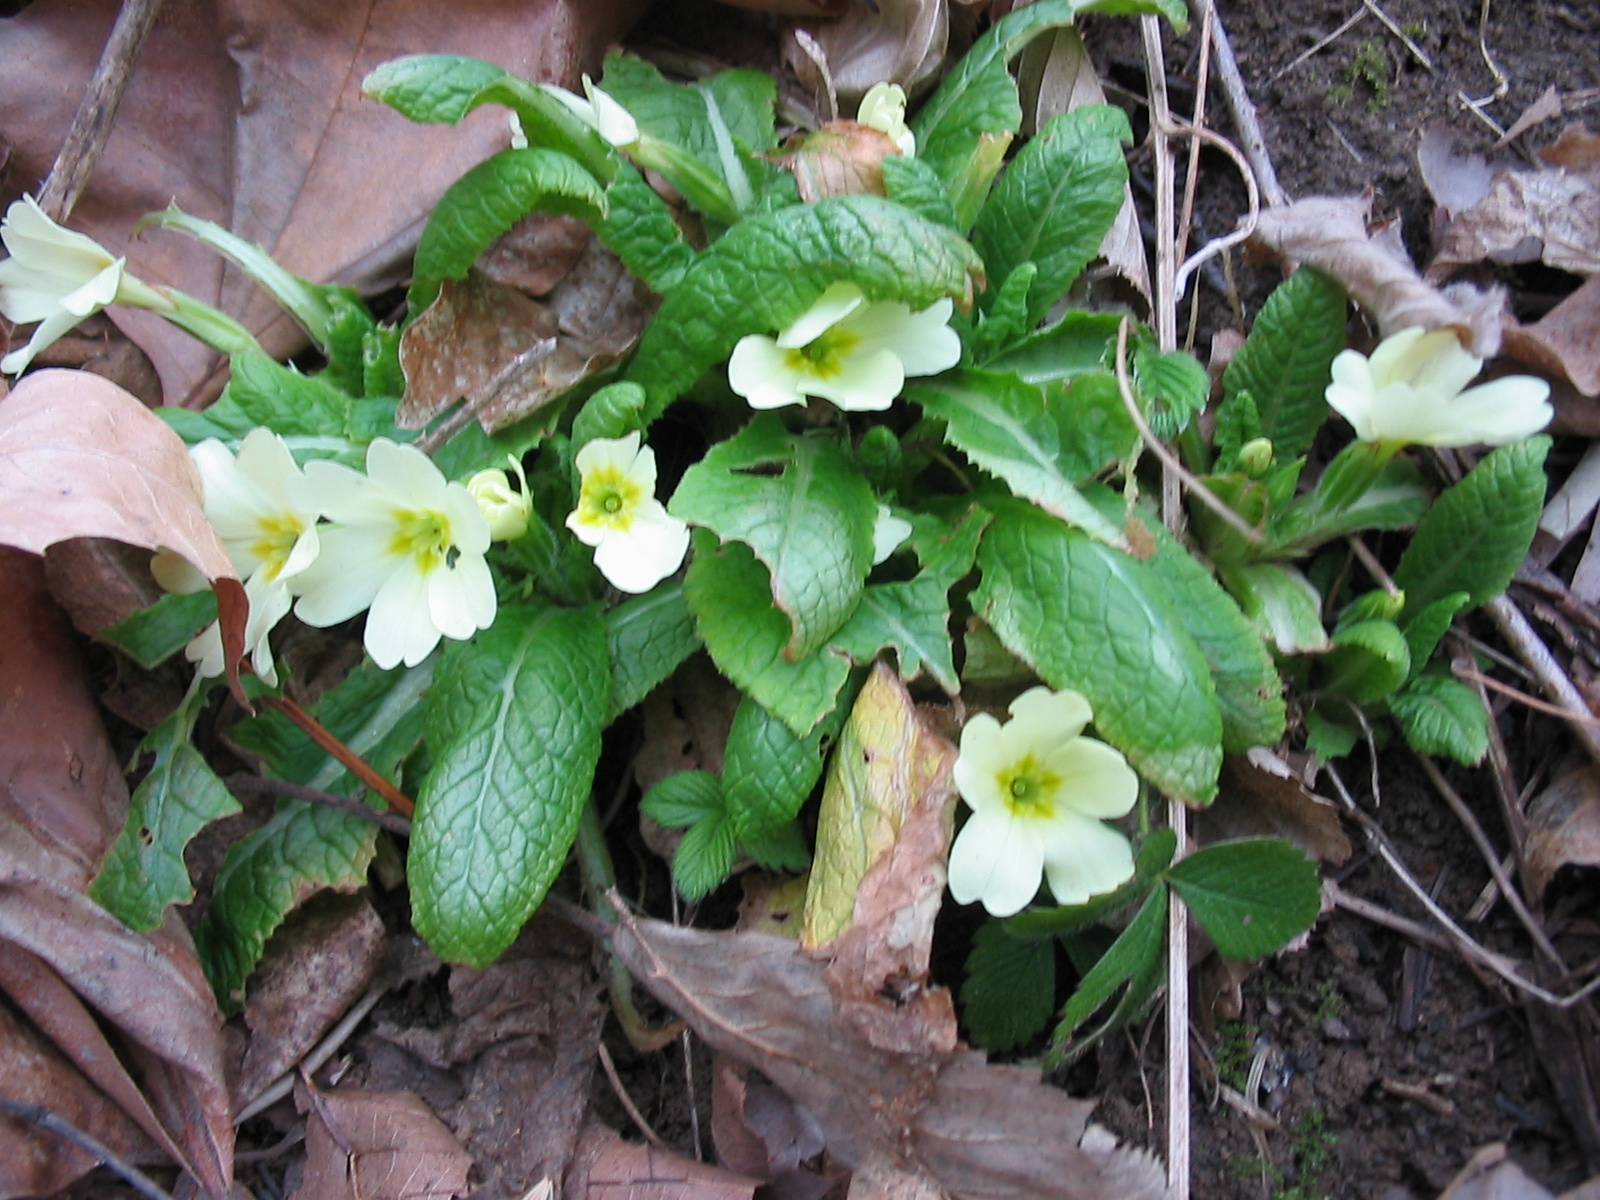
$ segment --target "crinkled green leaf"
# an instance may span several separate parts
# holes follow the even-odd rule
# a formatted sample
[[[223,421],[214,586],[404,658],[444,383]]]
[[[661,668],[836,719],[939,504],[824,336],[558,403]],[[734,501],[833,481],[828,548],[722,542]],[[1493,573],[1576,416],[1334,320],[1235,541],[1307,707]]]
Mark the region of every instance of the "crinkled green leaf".
[[[364,335],[362,353],[363,397],[398,397],[404,393],[404,378],[399,359],[399,348],[402,332],[397,326],[379,326]]]
[[[664,201],[631,164],[624,161],[618,164],[616,175],[606,191],[607,212],[593,227],[600,240],[622,260],[625,266],[658,293],[666,292],[680,280],[696,256]]]
[[[1051,940],[1017,938],[1008,933],[1004,924],[991,919],[976,932],[965,966],[966,977],[960,992],[963,1020],[975,1045],[990,1052],[1002,1052],[1022,1045],[1044,1028],[1054,1009],[1055,979],[1055,946]]]
[[[399,391],[368,393],[366,363],[368,342],[378,334],[379,326],[361,298],[349,288],[325,288],[328,302],[327,344],[325,348],[327,364],[319,376],[343,392],[357,398],[369,395],[399,395]]]
[[[922,158],[889,154],[881,162],[885,187],[888,198],[910,209],[931,222],[960,231],[959,218],[943,182],[937,172]]]
[[[1122,318],[1116,313],[1093,313],[1074,310],[1066,313],[1060,321],[1030,335],[1021,342],[984,364],[990,371],[1014,373],[1029,382],[1039,384],[1106,372]]]
[[[88,891],[91,897],[133,929],[150,930],[159,925],[167,905],[191,901],[194,891],[183,856],[188,843],[207,823],[240,810],[238,803],[190,741],[196,719],[205,702],[205,691],[196,687],[172,715],[162,722],[140,743],[139,754],[155,756],[149,770],[131,798],[127,821]]]
[[[1320,912],[1320,882],[1315,864],[1297,847],[1283,839],[1262,837],[1217,843],[1205,847],[1172,865],[1165,876],[1223,955],[1238,959],[1254,959],[1273,953],[1314,923]]]
[[[151,670],[181,649],[202,629],[217,618],[216,594],[208,589],[196,593],[165,595],[153,605],[135,612],[120,622],[99,631],[96,638],[120,649],[146,670]]]
[[[666,828],[687,828],[708,817],[720,817],[725,811],[722,783],[715,774],[702,770],[686,770],[670,775],[659,781],[641,801],[641,812]]]
[[[912,580],[867,586],[853,615],[829,642],[847,655],[860,666],[871,662],[883,648],[894,649],[901,678],[911,682],[926,670],[950,696],[961,690],[955,671],[949,625],[948,583],[925,572]]]
[[[738,844],[732,820],[725,814],[711,814],[689,828],[680,841],[673,857],[672,874],[677,891],[690,902],[698,901],[724,882],[730,875],[737,857]]]
[[[893,430],[882,424],[872,424],[861,436],[855,447],[855,462],[876,492],[893,493],[898,486],[904,462],[904,453],[900,442]]]
[[[1324,762],[1340,758],[1350,753],[1362,735],[1362,731],[1353,725],[1337,719],[1327,711],[1345,708],[1343,704],[1315,706],[1305,713],[1306,750]]]
[[[981,313],[967,342],[967,351],[972,361],[980,366],[1025,336],[1035,322],[1029,319],[1028,297],[1038,273],[1038,267],[1032,262],[1022,262],[1011,269],[987,310]]]
[[[944,581],[947,587],[952,586],[972,570],[981,536],[992,519],[992,514],[980,505],[972,504],[953,525],[929,513],[913,513],[910,542],[926,576]]]
[[[754,862],[767,871],[796,873],[805,871],[811,863],[811,856],[806,837],[798,821],[789,821],[770,830],[741,840],[740,847]]]
[[[695,383],[702,373],[727,357],[742,336],[778,332],[804,313],[831,283],[842,279],[856,283],[870,300],[901,300],[917,311],[948,295],[965,308],[982,278],[982,267],[970,246],[952,230],[927,221],[903,207],[876,196],[850,194],[743,220],[696,260],[666,298],[643,336],[627,376],[648,391],[651,419]]]
[[[773,599],[792,621],[792,634],[783,651],[792,663],[821,648],[856,608],[873,556],[873,526],[878,510],[872,490],[834,438],[826,434],[790,435],[775,414],[760,414],[737,436],[717,445],[685,473],[669,503],[669,511],[678,518],[715,531],[723,541],[737,540],[749,545],[771,574]]]
[[[511,944],[564,863],[591,787],[609,704],[610,676],[604,623],[596,611],[525,605],[502,606],[493,626],[466,642],[452,642],[444,649],[426,710],[426,738],[433,765],[417,798],[408,869],[415,928],[442,957],[483,967]]]
[[[1139,445],[1139,433],[1128,412],[1115,377],[1110,372],[1098,372],[1043,384],[1047,406],[1058,428],[1061,446],[1059,460],[1063,475],[1081,485],[1115,463],[1128,459]]]
[[[966,75],[961,104],[932,126],[923,120],[927,105],[911,123],[918,140],[918,159],[931,169],[952,202],[956,230],[970,227],[988,194],[990,185],[1003,160],[1005,150],[1021,123],[1022,115],[1017,87],[1003,58],[993,56],[984,66]]]
[[[651,690],[664,680],[700,645],[684,595],[682,582],[671,578],[644,595],[629,598],[606,613],[605,622],[611,673],[611,719],[642,701]]]
[[[785,722],[797,737],[808,737],[819,721],[833,709],[850,670],[848,660],[827,648],[790,663],[782,653],[792,634],[789,619],[771,603],[770,574],[742,542],[718,546],[714,533],[695,531],[692,563],[683,587],[701,639],[719,669],[751,697]]]
[[[1229,399],[1248,391],[1255,406],[1261,435],[1272,439],[1280,462],[1297,457],[1308,449],[1329,410],[1323,395],[1330,380],[1332,359],[1345,347],[1346,292],[1335,280],[1311,267],[1301,267],[1269,296],[1245,342],[1223,373],[1224,395]]]
[[[156,410],[191,444],[210,437],[236,443],[258,425],[268,426],[294,444],[294,438],[345,438],[352,405],[351,398],[321,379],[306,376],[261,354],[244,353],[233,356],[229,382],[219,399],[203,412],[166,408]]]
[[[1159,884],[1150,893],[1132,921],[1094,966],[1083,977],[1065,1007],[1052,1037],[1051,1057],[1063,1055],[1075,1030],[1108,1001],[1124,983],[1145,973],[1163,960],[1168,889]]]
[[[1395,583],[1406,592],[1406,614],[1415,614],[1451,593],[1466,592],[1472,609],[1505,590],[1531,543],[1544,502],[1547,482],[1543,466],[1552,441],[1541,435],[1496,450],[1483,459],[1459,483],[1448,489],[1422,518],[1394,573]]]
[[[823,721],[804,739],[797,738],[787,725],[747,696],[739,705],[728,733],[722,778],[725,808],[739,842],[760,838],[793,820],[821,777],[825,752],[832,744],[839,718]]]
[[[1033,262],[1037,269],[1027,300],[1028,325],[1040,321],[1096,254],[1122,206],[1128,176],[1121,143],[1133,140],[1125,113],[1109,105],[1087,105],[1050,119],[1014,158],[993,189],[978,216],[972,239],[989,272],[1002,280],[1024,262]]]
[[[599,389],[586,400],[572,422],[571,445],[580,448],[595,438],[620,438],[643,427],[641,416],[645,401],[644,390],[634,383],[616,382]]]
[[[1371,704],[1387,696],[1403,683],[1409,674],[1411,663],[1406,639],[1397,626],[1385,619],[1357,622],[1337,630],[1332,637],[1333,649],[1319,661],[1322,688],[1337,695],[1347,696],[1358,704]]]
[[[1443,597],[1417,612],[1402,627],[1408,646],[1411,664],[1410,677],[1415,679],[1426,666],[1439,642],[1448,630],[1456,615],[1466,607],[1470,598],[1465,592],[1457,592]]]
[[[1155,436],[1164,439],[1175,438],[1206,405],[1210,389],[1210,380],[1204,367],[1188,352],[1178,351],[1162,354],[1142,346],[1134,355],[1133,366],[1134,382],[1144,403],[1145,415]]]
[[[1126,539],[1117,524],[1108,520],[1078,490],[1062,470],[1060,430],[1047,407],[1044,390],[1015,376],[968,369],[942,378],[938,382],[913,386],[906,395],[932,416],[946,421],[946,441],[960,449],[973,463],[1004,481],[1014,494],[1111,545],[1126,546]]]
[[[599,182],[575,159],[551,149],[531,148],[503,150],[472,169],[446,191],[431,214],[417,246],[412,282],[407,298],[410,311],[417,315],[433,302],[444,279],[462,279],[486,248],[530,212],[543,211],[598,221],[607,211],[607,200]]]
[[[1246,444],[1263,436],[1260,419],[1252,397],[1248,390],[1241,390],[1225,399],[1218,408],[1214,441],[1216,453],[1214,469],[1219,475],[1236,471],[1239,451]],[[1280,457],[1274,445],[1275,457]]]
[[[1284,654],[1297,654],[1324,650],[1329,643],[1321,615],[1321,596],[1298,569],[1283,563],[1260,563],[1236,566],[1228,565],[1221,569],[1222,580],[1246,617],[1260,634]]]
[[[232,844],[216,879],[212,899],[195,934],[196,947],[208,977],[224,1009],[231,1012],[243,1003],[245,983],[259,959],[267,940],[289,912],[313,892],[327,887],[350,891],[365,885],[367,868],[376,850],[377,825],[325,805],[292,800],[283,802],[269,823]]]
[[[1448,676],[1425,674],[1412,679],[1399,691],[1388,697],[1389,708],[1399,722],[1407,743],[1420,753],[1447,756],[1466,766],[1476,766],[1488,749],[1487,714],[1477,693],[1465,684]]]
[[[1154,831],[1146,838],[1137,855],[1133,877],[1112,892],[1093,897],[1081,905],[1029,908],[1005,920],[1005,927],[1014,937],[1043,938],[1077,933],[1140,900],[1173,859],[1177,839],[1169,828]]]
[[[980,546],[978,560],[983,578],[973,597],[974,610],[990,624],[1008,648],[1030,664],[1051,687],[1077,689],[1091,702],[1096,728],[1146,779],[1167,793],[1200,804],[1213,798],[1222,759],[1222,720],[1209,665],[1174,608],[1161,579],[1136,559],[1028,506],[1010,503],[999,509]]]

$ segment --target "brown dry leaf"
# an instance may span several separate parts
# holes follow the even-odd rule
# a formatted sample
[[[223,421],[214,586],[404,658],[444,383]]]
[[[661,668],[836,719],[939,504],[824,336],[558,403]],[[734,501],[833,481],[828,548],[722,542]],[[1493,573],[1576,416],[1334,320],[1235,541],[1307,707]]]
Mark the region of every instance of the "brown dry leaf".
[[[699,931],[625,916],[612,935],[612,949],[657,998],[680,1013],[708,1044],[760,1071],[814,1118],[835,1158],[853,1168],[885,1154],[901,1168],[922,1175],[959,1200],[1011,1200],[1018,1196],[1067,1200],[1143,1200],[1167,1195],[1163,1172],[1154,1157],[1117,1147],[1111,1134],[1087,1123],[1094,1106],[1041,1083],[1037,1071],[988,1065],[980,1052],[893,1052],[872,1044],[847,1022],[825,976],[826,967],[790,940],[757,933]]]
[[[1505,1143],[1491,1143],[1477,1151],[1441,1194],[1437,1200],[1553,1200],[1552,1193],[1536,1182],[1510,1159]]]
[[[476,266],[483,275],[497,283],[539,297],[546,295],[573,269],[590,241],[590,230],[583,220],[560,214],[536,212],[523,217],[480,256]]]
[[[799,23],[786,35],[784,56],[809,92],[826,97],[825,112],[852,111],[866,91],[877,82],[897,83],[913,96],[936,74],[942,64],[949,40],[948,0],[854,0],[836,21]],[[806,34],[813,44],[812,54],[789,45],[798,31]]]
[[[1519,115],[1495,144],[1495,149],[1500,148],[1535,126],[1562,114],[1564,105],[1561,94],[1555,85],[1551,85]]]
[[[474,1162],[440,1119],[417,1097],[407,1092],[378,1093],[345,1088],[323,1093],[304,1079],[295,1088],[296,1105],[306,1116],[307,1163],[302,1183],[292,1200],[451,1200],[468,1194],[467,1178]]]
[[[1524,851],[1535,902],[1541,898],[1550,881],[1564,865],[1600,867],[1600,769],[1587,767],[1566,773],[1555,780],[1530,803],[1528,810],[1528,830]]]
[[[508,144],[504,111],[490,105],[455,128],[417,125],[359,95],[362,77],[387,59],[417,51],[480,56],[530,78],[574,85],[581,70],[597,72],[606,43],[622,36],[646,5],[640,0],[533,0],[525,5],[478,0],[442,5],[429,0],[377,0],[331,5],[312,0],[170,0],[144,46],[108,144],[71,224],[128,258],[130,271],[151,282],[175,286],[240,318],[273,354],[286,354],[304,343],[303,335],[261,290],[210,252],[180,235],[158,232],[132,239],[134,221],[173,202],[262,246],[286,269],[315,281],[346,283],[369,295],[402,281],[426,217],[445,189],[467,169]],[[40,0],[0,25],[0,61],[27,63],[28,69],[0,74],[0,125],[14,146],[9,178],[25,187],[44,177],[65,134],[119,5],[115,0]],[[111,314],[154,361],[169,405],[203,400],[217,361],[214,352],[147,311],[117,308]]]
[[[1600,167],[1600,135],[1591,131],[1583,124],[1568,125],[1553,143],[1539,152],[1539,157],[1546,162],[1573,171],[1592,171]]]
[[[1284,258],[1311,264],[1335,277],[1377,323],[1382,337],[1413,326],[1454,329],[1474,355],[1487,359],[1498,353],[1505,291],[1498,287],[1485,291],[1465,283],[1454,283],[1441,290],[1423,281],[1400,242],[1397,222],[1371,235],[1367,230],[1368,199],[1361,197],[1312,197],[1285,207],[1262,211],[1254,241]]]
[[[403,428],[420,428],[462,398],[473,406],[484,429],[492,433],[533,414],[587,377],[615,363],[632,349],[659,300],[596,240],[591,238],[575,266],[542,303],[474,272],[464,281],[445,281],[438,298],[402,336],[400,354],[407,387],[395,418]]]
[[[217,594],[231,683],[237,688],[237,663],[242,654],[247,600],[227,553],[204,512],[201,479],[179,435],[130,394],[111,382],[82,371],[42,370],[26,375],[0,404],[0,511],[5,513],[0,542],[40,555],[53,544],[73,538],[107,538],[152,550],[165,548],[182,556],[210,579]]]
[[[796,149],[777,161],[795,175],[801,197],[808,202],[850,194],[886,195],[882,159],[901,153],[896,143],[883,132],[850,120],[829,121],[818,131],[806,137]]]
[[[1600,396],[1600,273],[1591,277],[1532,325],[1510,324],[1504,333],[1504,349],[1509,355],[1559,380],[1564,376],[1583,397]],[[1565,410],[1558,392],[1555,397],[1559,422]]]
[[[826,1146],[821,1130],[805,1110],[742,1063],[720,1054],[713,1063],[711,1131],[720,1162],[734,1172],[765,1182],[799,1171],[803,1164],[821,1154]]]
[[[254,1099],[276,1078],[299,1061],[368,988],[382,963],[387,945],[383,924],[364,897],[328,894],[326,899],[297,909],[273,936],[250,981],[243,1019],[252,1036],[234,1093],[242,1104]]]
[[[586,1200],[751,1200],[759,1181],[736,1174],[722,1167],[701,1163],[651,1145],[628,1142],[613,1132],[586,1134],[584,1183]]]
[[[1218,796],[1211,806],[1194,814],[1194,837],[1202,845],[1230,839],[1263,836],[1281,837],[1293,843],[1313,859],[1339,866],[1349,859],[1353,847],[1341,827],[1336,807],[1311,793],[1275,755],[1252,752],[1248,755],[1225,755]]]

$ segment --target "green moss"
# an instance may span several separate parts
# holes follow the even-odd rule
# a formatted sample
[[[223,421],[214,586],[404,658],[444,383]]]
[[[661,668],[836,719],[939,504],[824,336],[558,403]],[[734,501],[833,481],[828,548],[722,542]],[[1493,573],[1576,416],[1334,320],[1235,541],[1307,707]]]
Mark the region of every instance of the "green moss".
[[[1390,99],[1389,75],[1392,65],[1384,39],[1375,37],[1360,42],[1344,72],[1350,87],[1329,89],[1333,99],[1346,100],[1353,96],[1355,87],[1362,86],[1369,91],[1368,110],[1375,114],[1388,106]]]

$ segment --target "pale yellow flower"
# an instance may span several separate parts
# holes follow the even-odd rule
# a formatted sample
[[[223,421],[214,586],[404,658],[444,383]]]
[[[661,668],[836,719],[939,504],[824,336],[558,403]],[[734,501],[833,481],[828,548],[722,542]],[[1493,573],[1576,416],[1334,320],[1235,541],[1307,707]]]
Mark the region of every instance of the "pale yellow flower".
[[[581,481],[577,507],[567,516],[566,526],[585,544],[595,548],[594,563],[612,585],[625,592],[643,594],[679,567],[689,546],[689,529],[684,522],[671,516],[655,497],[656,467],[653,450],[641,445],[641,435],[636,431],[621,438],[597,438],[587,442],[574,458]]]
[[[491,540],[508,541],[522,537],[527,531],[532,510],[532,500],[521,463],[513,457],[511,462],[521,484],[520,488],[513,485],[506,471],[498,468],[490,468],[478,472],[469,479],[466,486],[489,525]]]
[[[916,154],[916,139],[905,123],[906,94],[899,85],[881,81],[870,88],[859,105],[856,119],[858,123],[879,130],[895,142],[902,155],[910,157]]]
[[[551,85],[541,85],[545,91],[563,104],[613,146],[621,148],[635,145],[640,139],[640,130],[633,116],[609,94],[594,84],[586,73],[581,79],[585,95],[581,97],[565,89]]]

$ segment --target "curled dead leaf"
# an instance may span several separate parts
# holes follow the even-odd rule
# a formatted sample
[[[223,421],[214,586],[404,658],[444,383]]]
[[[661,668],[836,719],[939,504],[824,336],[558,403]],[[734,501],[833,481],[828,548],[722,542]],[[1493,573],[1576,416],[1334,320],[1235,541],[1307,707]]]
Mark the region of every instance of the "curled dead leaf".
[[[304,1080],[295,1087],[296,1106],[307,1115],[306,1138],[308,1159],[301,1187],[294,1193],[294,1200],[451,1200],[468,1194],[467,1177],[473,1163],[449,1129],[420,1099],[408,1092],[382,1093],[345,1089],[323,1092]]]
[[[1586,766],[1556,779],[1530,803],[1528,811],[1528,832],[1525,847],[1525,857],[1535,902],[1539,900],[1558,871],[1568,865],[1600,867],[1600,771]]]
[[[785,40],[790,43],[798,30],[811,38],[810,53],[786,45],[785,57],[809,92],[824,97],[824,112],[851,111],[869,88],[879,82],[897,83],[913,96],[935,75],[944,60],[949,38],[949,20],[946,0],[854,0],[834,22],[800,22]]]
[[[1313,794],[1282,764],[1273,763],[1273,756],[1252,754],[1225,756],[1218,795],[1212,805],[1194,814],[1194,836],[1201,845],[1237,838],[1268,836],[1287,839],[1315,860],[1341,866],[1352,854],[1352,845],[1341,827],[1337,808]]]
[[[849,194],[886,195],[881,160],[900,153],[894,141],[881,131],[852,121],[830,121],[816,132],[806,137],[796,149],[778,161],[795,175],[801,197],[808,202]]]
[[[1600,274],[1595,274],[1532,325],[1510,324],[1504,334],[1504,349],[1511,356],[1559,380],[1564,377],[1585,397],[1600,396]],[[1565,410],[1559,393],[1554,393],[1559,423]]]

